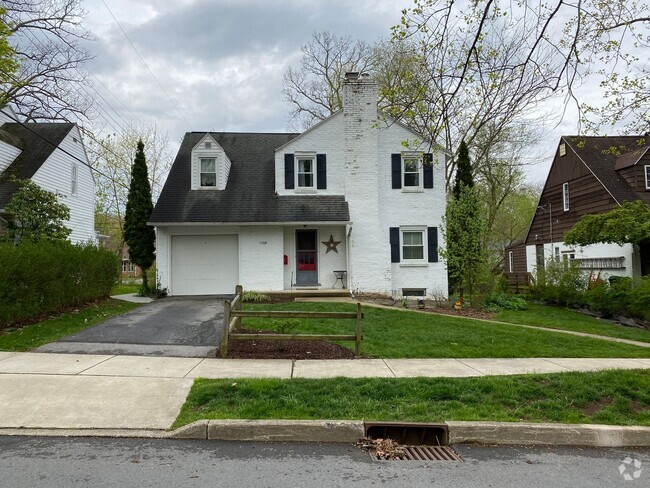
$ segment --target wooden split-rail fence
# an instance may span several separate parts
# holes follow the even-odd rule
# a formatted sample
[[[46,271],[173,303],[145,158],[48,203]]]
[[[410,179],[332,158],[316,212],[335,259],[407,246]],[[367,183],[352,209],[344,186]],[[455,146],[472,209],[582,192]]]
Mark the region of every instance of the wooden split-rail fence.
[[[357,302],[356,307],[356,312],[320,312],[298,311],[284,311],[242,310],[243,294],[243,289],[241,285],[236,285],[235,296],[232,301],[224,301],[224,321],[219,351],[220,357],[226,357],[228,353],[228,345],[230,340],[314,340],[355,341],[355,354],[358,358],[361,354],[361,344],[362,340],[361,321],[364,315],[361,309],[361,304]],[[355,333],[350,335],[334,334],[308,334],[252,333],[233,333],[233,330],[241,328],[244,317],[271,318],[333,319],[355,319]]]

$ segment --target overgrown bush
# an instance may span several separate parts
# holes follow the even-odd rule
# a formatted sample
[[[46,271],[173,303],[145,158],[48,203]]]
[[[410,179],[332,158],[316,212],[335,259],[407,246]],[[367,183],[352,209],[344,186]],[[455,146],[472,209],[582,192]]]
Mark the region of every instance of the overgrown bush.
[[[242,295],[243,302],[250,303],[255,303],[270,302],[270,296],[254,291],[245,291]]]
[[[592,310],[600,313],[606,317],[610,317],[620,314],[624,314],[629,309],[630,301],[632,295],[633,283],[631,278],[617,278],[616,280],[612,280],[608,283],[600,279],[596,279],[590,282],[590,285],[584,296],[586,305]]]
[[[584,301],[584,295],[588,280],[576,262],[572,261],[567,263],[551,258],[546,263],[544,268],[537,270],[534,282],[531,286],[530,290],[533,297],[544,302],[558,304],[564,306],[574,307],[582,305]]]
[[[648,275],[637,281],[631,290],[628,305],[628,309],[631,315],[645,320],[650,321],[650,275]]]
[[[85,245],[73,245],[66,241],[60,242],[42,240],[38,242],[24,242],[17,246],[10,244],[0,244],[0,330],[7,326],[46,314],[58,312],[68,307],[79,305],[88,301],[109,295],[111,287],[117,279],[119,259],[114,253],[89,244]]]
[[[497,312],[501,310],[516,310],[514,311],[526,310],[527,306],[527,302],[524,298],[500,291],[491,294],[486,297],[483,304],[484,308],[489,311]]]
[[[620,278],[613,280],[608,283],[601,280],[596,280],[594,285],[585,294],[587,304],[590,309],[600,313],[607,317],[611,317],[617,315],[626,315],[639,318],[650,321],[650,276],[647,276],[642,279]]]

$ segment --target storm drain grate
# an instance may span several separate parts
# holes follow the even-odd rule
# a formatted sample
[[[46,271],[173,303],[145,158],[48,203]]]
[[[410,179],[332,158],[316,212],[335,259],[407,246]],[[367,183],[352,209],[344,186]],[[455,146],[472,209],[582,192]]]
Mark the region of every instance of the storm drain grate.
[[[397,460],[436,461],[462,461],[462,458],[451,448],[447,446],[400,446],[400,455],[387,460]],[[386,460],[388,459],[382,457],[378,457],[375,452],[371,452],[370,455],[375,460]]]

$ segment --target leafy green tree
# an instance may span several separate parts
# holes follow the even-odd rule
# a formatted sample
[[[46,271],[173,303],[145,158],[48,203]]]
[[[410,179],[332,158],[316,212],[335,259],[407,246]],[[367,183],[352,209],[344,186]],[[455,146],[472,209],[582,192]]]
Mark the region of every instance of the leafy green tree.
[[[474,183],[468,147],[463,139],[460,144],[457,159],[455,183],[453,189],[453,194],[456,201],[460,196],[462,187],[473,188]]]
[[[140,140],[137,145],[136,155],[131,170],[131,179],[126,206],[124,224],[124,239],[129,247],[130,260],[142,269],[143,283],[143,292],[149,292],[146,270],[151,267],[154,261],[155,235],[153,227],[146,225],[153,210],[151,187],[149,181],[143,142]]]
[[[650,239],[650,205],[640,200],[630,202],[625,202],[620,206],[606,213],[594,215],[592,214],[586,215],[570,230],[564,235],[564,243],[583,246],[596,243],[614,243],[621,244],[628,243],[639,244]]]
[[[48,240],[66,240],[72,231],[63,224],[70,218],[70,210],[66,205],[58,201],[57,195],[42,188],[30,180],[24,180],[12,179],[13,183],[19,187],[4,208],[9,224],[6,239],[12,242]]]
[[[0,93],[0,107],[7,103],[7,89],[15,83],[14,74],[18,67],[15,50],[10,46],[8,39],[11,34],[11,30],[8,25],[6,19],[6,9],[0,7],[0,86],[2,86]]]
[[[451,282],[461,290],[461,297],[467,291],[471,302],[480,279],[485,272],[486,258],[486,251],[482,243],[482,238],[485,228],[485,221],[477,194],[476,189],[472,187],[462,186],[459,197],[448,200],[443,233],[447,248],[439,250],[446,261]]]

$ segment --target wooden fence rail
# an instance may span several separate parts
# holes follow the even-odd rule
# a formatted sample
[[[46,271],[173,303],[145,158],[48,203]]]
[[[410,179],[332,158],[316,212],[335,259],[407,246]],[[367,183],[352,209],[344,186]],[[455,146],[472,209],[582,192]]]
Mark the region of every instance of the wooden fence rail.
[[[224,324],[219,351],[221,357],[227,357],[229,340],[322,340],[355,341],[355,356],[361,356],[361,342],[363,338],[361,330],[361,320],[365,317],[358,302],[356,312],[319,312],[297,311],[242,311],[242,295],[243,291],[241,285],[237,285],[235,298],[231,301],[224,301]],[[279,318],[299,318],[316,319],[320,318],[331,319],[355,319],[355,333],[350,335],[332,334],[242,334],[232,333],[233,329],[240,328],[244,317]]]

